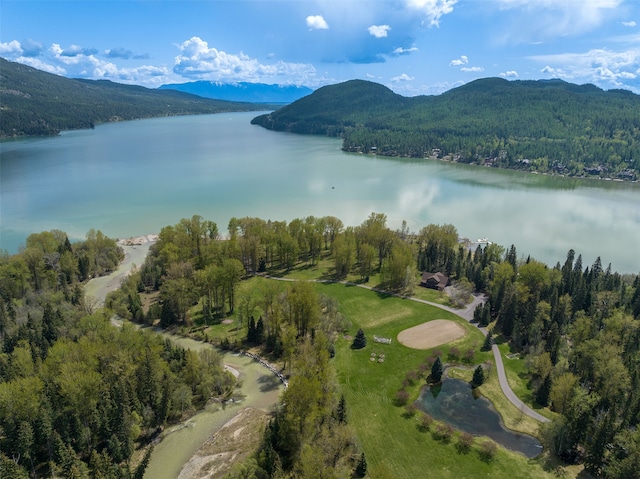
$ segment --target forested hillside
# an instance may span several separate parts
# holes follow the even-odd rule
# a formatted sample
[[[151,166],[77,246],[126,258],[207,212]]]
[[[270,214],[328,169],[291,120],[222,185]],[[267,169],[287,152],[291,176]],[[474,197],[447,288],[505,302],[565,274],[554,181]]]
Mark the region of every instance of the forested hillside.
[[[64,130],[91,128],[98,124],[107,122],[165,116],[213,113],[228,111],[253,111],[266,108],[248,103],[232,102],[207,99],[173,90],[157,90],[115,83],[104,80],[95,81],[91,80],[70,79],[48,73],[0,58],[0,138],[39,135],[54,135]]]
[[[437,96],[400,97],[383,86],[371,82],[356,80],[321,88],[309,96],[269,114],[256,117],[252,122],[274,130],[342,137],[344,151],[419,158],[431,157],[490,166],[575,176],[592,176],[636,180],[640,172],[640,96],[624,90],[604,91],[592,85],[575,85],[560,80],[540,81],[508,81],[496,78],[475,81]]]

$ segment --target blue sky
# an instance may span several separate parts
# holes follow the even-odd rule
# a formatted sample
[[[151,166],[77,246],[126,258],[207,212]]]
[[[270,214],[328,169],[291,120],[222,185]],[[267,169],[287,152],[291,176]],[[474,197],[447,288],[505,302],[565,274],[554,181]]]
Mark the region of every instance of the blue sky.
[[[478,78],[499,76],[509,79],[561,78],[574,83],[593,83],[605,89],[624,88],[640,94],[640,0],[398,0],[394,1],[318,0],[153,1],[149,0],[56,1],[2,0],[0,4],[0,56],[68,77],[102,79],[150,87],[199,80],[230,82],[240,81],[303,85],[313,88],[357,78],[379,82],[404,95],[437,94]]]

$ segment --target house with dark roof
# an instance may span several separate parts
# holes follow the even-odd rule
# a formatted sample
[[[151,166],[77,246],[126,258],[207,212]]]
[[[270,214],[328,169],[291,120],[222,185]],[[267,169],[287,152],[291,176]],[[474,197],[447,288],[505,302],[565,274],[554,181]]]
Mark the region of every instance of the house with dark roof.
[[[421,279],[420,285],[428,288],[435,289],[441,291],[450,283],[449,277],[440,272],[432,273],[427,272],[423,272]]]

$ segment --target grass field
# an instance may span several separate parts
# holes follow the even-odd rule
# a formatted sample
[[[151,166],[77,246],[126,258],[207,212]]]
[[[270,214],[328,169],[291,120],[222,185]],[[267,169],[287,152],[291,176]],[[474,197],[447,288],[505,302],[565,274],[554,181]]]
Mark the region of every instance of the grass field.
[[[368,340],[367,346],[360,350],[351,350],[351,338],[341,336],[336,343],[336,356],[333,360],[341,391],[347,400],[349,422],[356,432],[359,447],[365,452],[369,468],[368,477],[407,479],[427,477],[459,479],[485,477],[496,479],[529,478],[576,477],[575,471],[558,468],[545,458],[529,459],[500,447],[492,461],[483,461],[478,451],[483,439],[477,437],[470,451],[461,454],[456,447],[458,433],[447,443],[433,437],[434,425],[429,432],[420,428],[419,415],[408,416],[405,408],[394,405],[395,395],[403,386],[409,372],[416,372],[419,378],[413,385],[405,386],[411,401],[416,400],[427,376],[426,359],[439,353],[445,363],[460,363],[449,356],[452,347],[456,348],[462,358],[469,349],[476,352],[465,368],[449,369],[450,376],[469,380],[474,365],[493,362],[491,352],[479,352],[484,338],[477,328],[453,314],[435,307],[350,285],[316,283],[317,292],[337,298],[340,310],[352,325],[348,335],[354,337],[358,328],[363,328]],[[401,331],[436,319],[453,320],[465,328],[467,335],[453,342],[427,351],[407,348],[396,340]],[[514,407],[501,392],[496,372],[490,369],[487,381],[479,391],[491,400],[507,426],[518,431],[536,434],[539,424]],[[523,360],[504,361],[513,390],[530,403],[531,395],[523,375],[525,366]],[[293,270],[285,277],[308,280],[323,278],[322,261],[318,266]],[[237,324],[216,326],[207,330],[208,338],[229,336],[238,337]],[[242,284],[242,290],[259,289],[266,279],[254,278]],[[373,342],[373,335],[392,339],[391,345]],[[371,360],[372,354],[385,356],[383,362]],[[508,349],[508,345],[501,345],[504,354]],[[429,295],[440,295],[435,290]]]
[[[467,330],[467,335],[451,344],[438,347],[445,362],[451,346],[455,345],[461,352],[471,348],[479,351],[483,336],[475,327],[451,314],[433,307],[352,287],[340,285],[318,285],[318,290],[339,299],[341,311],[352,321],[354,332],[361,326],[369,339],[367,345],[363,350],[351,350],[349,340],[341,339],[336,346],[337,353],[334,361],[340,384],[349,408],[349,421],[355,428],[360,446],[365,452],[369,466],[369,476],[373,478],[400,478],[412,479],[422,477],[453,478],[537,478],[554,477],[551,472],[545,471],[542,459],[530,460],[519,454],[499,448],[494,460],[489,462],[482,461],[475,445],[466,455],[457,451],[455,438],[448,443],[434,439],[431,433],[420,429],[417,417],[406,417],[405,408],[394,405],[394,398],[408,371],[417,371],[430,352],[408,349],[395,340],[397,334],[404,329],[435,319],[448,319],[460,322]],[[417,398],[421,386],[425,383],[423,378],[407,390],[412,400]],[[373,334],[395,339],[390,345],[372,342]],[[476,353],[472,364],[492,360],[490,353]],[[370,360],[372,353],[384,355],[384,363]],[[495,373],[486,386],[497,380]],[[476,445],[483,440],[476,438]]]

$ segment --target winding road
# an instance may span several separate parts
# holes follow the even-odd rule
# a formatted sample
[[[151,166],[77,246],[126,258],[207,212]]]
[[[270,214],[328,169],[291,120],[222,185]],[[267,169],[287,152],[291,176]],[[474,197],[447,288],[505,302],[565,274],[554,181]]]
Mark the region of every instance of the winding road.
[[[456,309],[443,305],[418,298],[404,296],[369,286],[361,284],[344,281],[320,280],[313,280],[314,282],[347,284],[351,286],[355,286],[377,292],[391,295],[436,307],[454,314],[469,322],[473,321],[473,316],[475,308],[486,301],[486,296],[479,294],[473,294],[473,300],[463,309]],[[505,396],[512,404],[526,415],[540,422],[549,422],[550,420],[532,409],[521,400],[512,390],[508,382],[501,353],[497,345],[493,344],[492,349],[493,353],[500,386]],[[292,282],[298,281],[298,280],[287,278],[280,278],[266,275],[265,277],[269,279]],[[485,337],[489,332],[483,327],[477,327]]]

